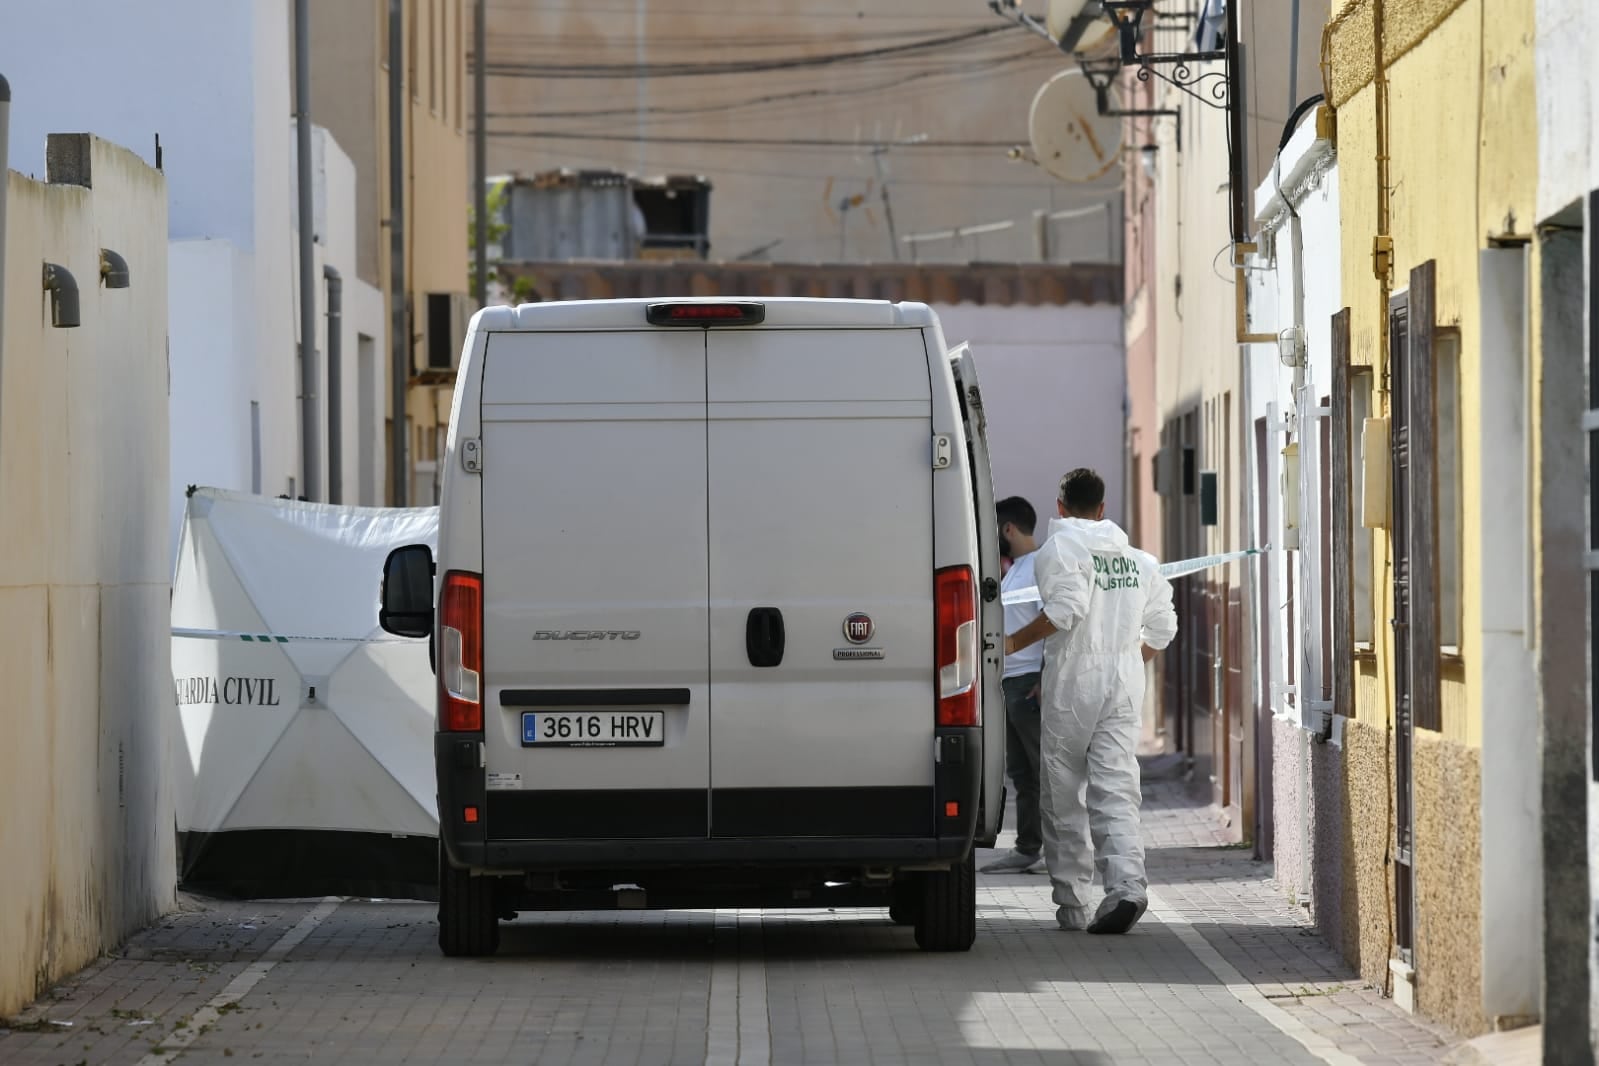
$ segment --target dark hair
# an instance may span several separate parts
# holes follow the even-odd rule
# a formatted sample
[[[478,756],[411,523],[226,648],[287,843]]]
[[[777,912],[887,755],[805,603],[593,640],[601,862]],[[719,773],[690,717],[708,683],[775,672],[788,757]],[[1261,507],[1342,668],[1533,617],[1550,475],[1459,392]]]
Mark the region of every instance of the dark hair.
[[[1069,514],[1080,518],[1092,514],[1104,503],[1105,487],[1103,479],[1089,468],[1077,468],[1066,474],[1060,483],[1060,500]]]
[[[1036,528],[1037,520],[1035,509],[1025,498],[1014,496],[999,501],[996,506],[997,523],[1002,527],[1007,524],[1013,525],[1022,532],[1031,536]]]

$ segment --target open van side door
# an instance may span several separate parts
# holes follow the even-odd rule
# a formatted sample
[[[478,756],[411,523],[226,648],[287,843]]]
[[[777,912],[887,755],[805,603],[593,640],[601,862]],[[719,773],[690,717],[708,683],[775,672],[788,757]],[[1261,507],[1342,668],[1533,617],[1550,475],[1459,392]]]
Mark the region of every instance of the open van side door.
[[[979,607],[982,637],[980,694],[983,726],[983,789],[975,842],[978,846],[993,847],[997,839],[1004,803],[1005,710],[1002,685],[1004,634],[1004,613],[1000,590],[1001,575],[994,491],[986,435],[986,420],[974,361],[968,344],[960,344],[948,354],[959,396],[968,452],[979,553]]]

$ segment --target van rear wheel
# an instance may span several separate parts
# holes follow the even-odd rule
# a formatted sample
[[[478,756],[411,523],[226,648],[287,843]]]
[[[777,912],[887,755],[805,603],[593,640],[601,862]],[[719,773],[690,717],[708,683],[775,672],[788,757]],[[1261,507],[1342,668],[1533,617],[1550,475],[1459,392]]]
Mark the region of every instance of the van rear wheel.
[[[498,910],[495,897],[496,878],[475,877],[467,870],[460,870],[451,866],[441,844],[439,863],[439,945],[443,954],[450,957],[492,956],[497,950],[499,937]]]
[[[920,906],[914,920],[916,942],[922,950],[932,952],[968,951],[974,943],[976,934],[976,884],[975,855],[975,850],[948,870],[921,874]]]

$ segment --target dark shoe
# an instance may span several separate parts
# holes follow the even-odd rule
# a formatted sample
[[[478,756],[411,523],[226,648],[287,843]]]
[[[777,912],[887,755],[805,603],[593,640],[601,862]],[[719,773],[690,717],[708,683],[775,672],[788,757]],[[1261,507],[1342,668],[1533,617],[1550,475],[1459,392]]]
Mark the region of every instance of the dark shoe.
[[[1141,914],[1141,909],[1136,903],[1124,900],[1116,904],[1114,908],[1098,917],[1087,929],[1087,933],[1098,935],[1125,934],[1134,926]]]

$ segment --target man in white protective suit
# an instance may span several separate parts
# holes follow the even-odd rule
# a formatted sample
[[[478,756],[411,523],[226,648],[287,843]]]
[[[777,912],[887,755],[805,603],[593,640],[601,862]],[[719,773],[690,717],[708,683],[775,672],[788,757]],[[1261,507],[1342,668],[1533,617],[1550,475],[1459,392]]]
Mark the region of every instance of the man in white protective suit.
[[[1051,522],[1048,538],[1035,554],[1035,571],[1043,612],[1038,619],[1005,640],[1006,655],[1046,640],[1042,683],[1041,798],[1044,851],[1061,929],[1120,935],[1132,928],[1147,907],[1147,883],[1140,829],[1140,771],[1136,756],[1146,681],[1145,664],[1174,639],[1177,628],[1170,584],[1151,555],[1131,547],[1125,532],[1104,517],[1104,481],[1089,469],[1076,469],[1063,477],[1058,507],[1062,518]],[[1088,920],[1088,893],[1096,864],[1106,895],[1091,924]]]

